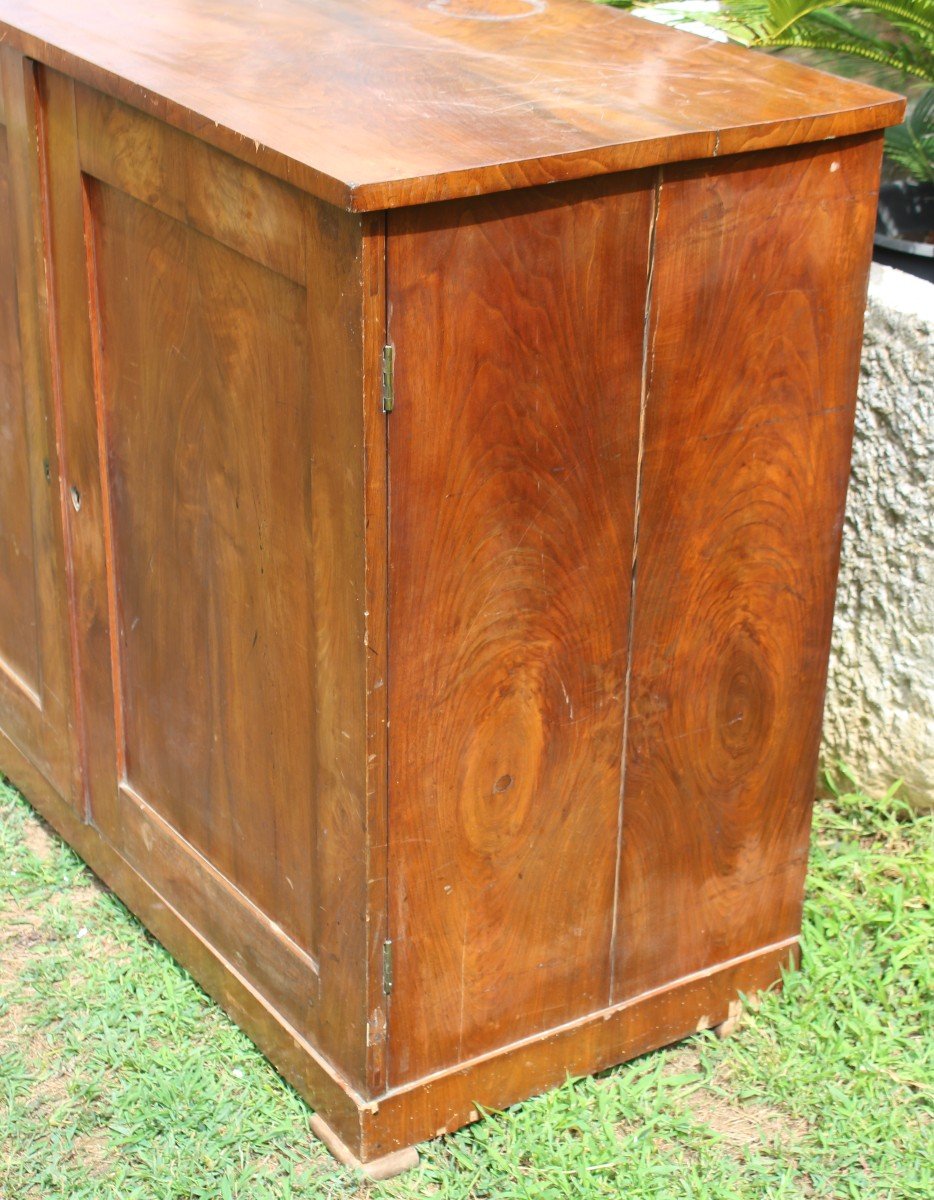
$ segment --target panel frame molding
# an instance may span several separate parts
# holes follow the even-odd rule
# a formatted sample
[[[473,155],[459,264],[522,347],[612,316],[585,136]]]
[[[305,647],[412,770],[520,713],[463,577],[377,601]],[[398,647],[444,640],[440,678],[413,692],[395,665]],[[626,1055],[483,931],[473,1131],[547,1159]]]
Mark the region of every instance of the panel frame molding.
[[[71,668],[73,650],[67,601],[66,541],[61,520],[61,498],[54,482],[59,478],[60,444],[48,340],[48,288],[42,249],[44,238],[44,194],[41,158],[28,151],[38,141],[41,122],[35,91],[35,66],[6,45],[0,48],[0,123],[4,128],[7,147],[17,315],[20,346],[21,400],[24,414],[35,591],[37,679],[31,681],[6,660],[0,660],[0,695],[8,721],[7,729],[27,756],[79,812],[82,804],[74,714],[76,699]]]
[[[386,785],[373,744],[385,739],[385,587],[383,581],[386,459],[370,415],[379,384],[379,357],[385,320],[384,279],[385,224],[379,215],[344,214],[262,172],[42,66],[36,78],[46,127],[44,150],[48,183],[50,267],[55,295],[55,340],[74,349],[68,361],[56,360],[68,457],[61,486],[80,491],[80,511],[68,503],[65,516],[74,547],[73,570],[89,821],[102,839],[199,929],[199,936],[276,1006],[284,1022],[318,1045],[352,1084],[370,1092],[381,1090],[387,1015],[378,967],[385,927],[385,857],[373,832],[385,827]],[[365,712],[365,729],[348,749],[337,743],[338,711],[326,712],[317,735],[330,739],[329,753],[345,763],[348,792],[322,792],[331,840],[316,868],[322,924],[314,954],[304,948],[151,806],[127,776],[123,717],[119,577],[108,491],[108,445],[95,222],[96,188],[108,187],[211,239],[209,184],[218,180],[247,209],[267,185],[279,220],[266,240],[237,218],[223,227],[218,244],[305,290],[307,337],[326,339],[339,361],[312,354],[307,379],[314,424],[324,438],[343,439],[354,468],[350,481],[334,470],[318,472],[311,521],[324,548],[346,537],[358,551],[359,570],[341,582],[346,628],[330,627],[318,663],[334,680],[338,691]],[[133,163],[105,155],[93,139],[110,118],[148,142],[157,133],[171,162],[152,189],[126,185]],[[344,265],[343,280],[307,254],[310,247]],[[342,684],[340,653],[352,655],[349,683]],[[351,888],[333,855],[353,862]],[[326,556],[316,544],[316,571],[327,570]],[[294,238],[278,236],[291,220]],[[81,272],[68,271],[67,262],[82,262]],[[340,378],[339,404],[331,394]]]

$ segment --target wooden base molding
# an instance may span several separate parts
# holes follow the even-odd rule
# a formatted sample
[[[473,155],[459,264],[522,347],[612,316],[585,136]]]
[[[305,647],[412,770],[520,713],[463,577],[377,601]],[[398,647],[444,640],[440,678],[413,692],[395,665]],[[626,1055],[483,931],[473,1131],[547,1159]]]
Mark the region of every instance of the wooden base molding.
[[[305,1040],[286,1024],[227,960],[218,953],[109,843],[93,825],[81,822],[52,786],[5,734],[0,731],[0,770],[100,878],[251,1038],[282,1074],[312,1105],[326,1113],[330,1124],[350,1146],[359,1138],[359,1116],[367,1104]]]
[[[359,1159],[318,1114],[314,1114],[310,1120],[310,1126],[315,1135],[323,1142],[340,1163],[358,1170],[371,1181],[381,1181],[390,1179],[419,1165],[419,1155],[415,1147],[406,1147],[363,1162]]]
[[[478,1120],[479,1108],[497,1110],[573,1078],[594,1073],[706,1029],[720,1029],[736,1016],[740,995],[750,995],[780,984],[783,971],[799,961],[798,938],[792,938],[739,957],[565,1025],[548,1030],[368,1100],[347,1087],[345,1082],[242,978],[108,843],[94,827],[79,822],[36,768],[0,732],[0,770],[31,803],[248,1034],[315,1110],[311,1128],[341,1162],[360,1167],[371,1179],[385,1179],[417,1165],[414,1145]]]
[[[573,1078],[592,1074],[707,1029],[717,1028],[733,1011],[740,995],[752,995],[780,984],[783,972],[799,960],[798,938],[792,938],[677,981],[567,1025],[551,1029],[451,1069],[425,1077],[405,1087],[389,1091],[365,1118],[367,1146],[371,1152],[447,1133],[478,1119],[478,1108],[497,1110]]]

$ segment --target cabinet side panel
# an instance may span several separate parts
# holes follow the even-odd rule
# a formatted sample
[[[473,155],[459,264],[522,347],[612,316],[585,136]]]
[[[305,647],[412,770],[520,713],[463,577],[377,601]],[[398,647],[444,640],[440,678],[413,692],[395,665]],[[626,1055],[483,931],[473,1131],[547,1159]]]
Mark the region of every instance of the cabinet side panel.
[[[656,239],[637,575],[614,1002],[798,933],[845,494],[881,145],[873,138],[667,169],[661,186]]]
[[[388,248],[390,335],[396,348],[396,402],[390,428],[390,917],[395,979],[390,1011],[391,1081],[401,1083],[607,1004],[616,856],[647,262],[654,200],[652,175],[637,175],[390,214]]]
[[[362,1087],[366,1054],[366,730],[362,334],[363,313],[362,218],[344,214],[153,120],[50,72],[47,78],[54,243],[70,484],[82,498],[68,513],[75,534],[81,674],[86,702],[92,819],[112,846],[297,1029]]]

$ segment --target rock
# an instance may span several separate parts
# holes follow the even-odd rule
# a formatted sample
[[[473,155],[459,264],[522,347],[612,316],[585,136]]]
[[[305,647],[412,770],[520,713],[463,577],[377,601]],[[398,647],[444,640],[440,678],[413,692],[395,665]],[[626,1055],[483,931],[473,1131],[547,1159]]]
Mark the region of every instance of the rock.
[[[872,266],[851,479],[847,506],[824,726],[823,760],[845,762],[869,791],[882,792],[898,777],[905,779],[901,794],[916,808],[934,808],[934,400],[934,285],[889,267]]]

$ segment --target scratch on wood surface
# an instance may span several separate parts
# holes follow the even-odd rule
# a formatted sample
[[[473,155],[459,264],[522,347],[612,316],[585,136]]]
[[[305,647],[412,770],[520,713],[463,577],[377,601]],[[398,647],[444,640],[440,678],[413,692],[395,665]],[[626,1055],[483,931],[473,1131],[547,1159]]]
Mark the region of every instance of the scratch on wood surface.
[[[729,720],[723,722],[719,722],[712,726],[704,726],[687,730],[680,733],[668,736],[670,741],[675,741],[700,734],[711,733],[718,729],[725,729],[742,721],[745,717],[745,713],[741,713]]]
[[[568,710],[570,720],[573,721],[574,717],[574,713],[573,704],[567,690],[563,678],[559,677],[559,681],[564,697]]]

